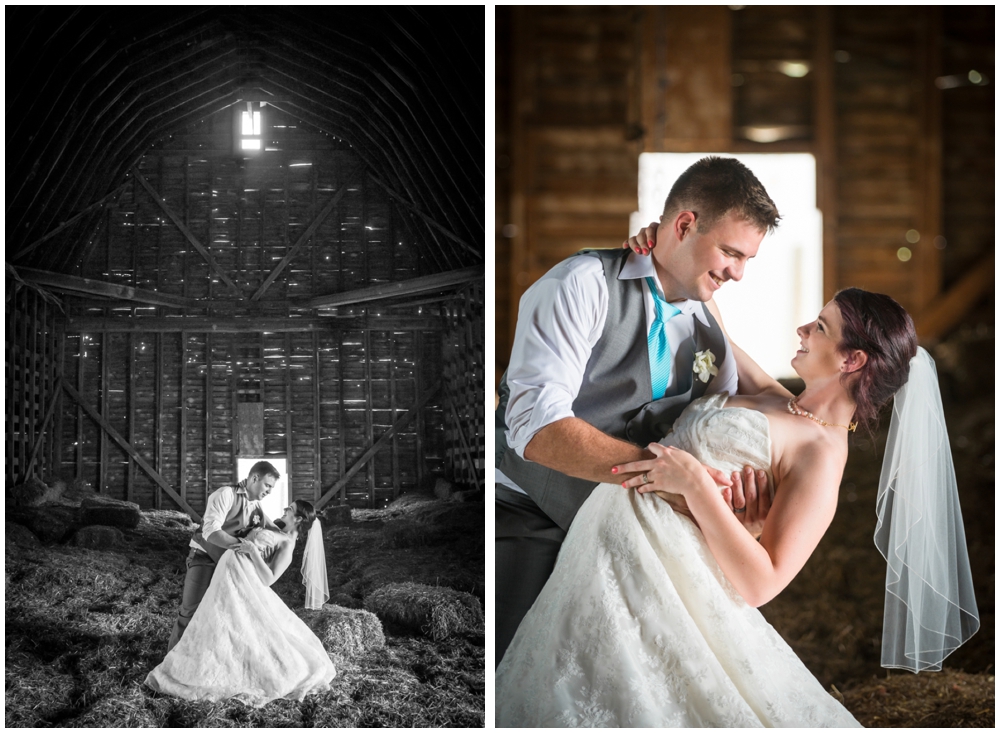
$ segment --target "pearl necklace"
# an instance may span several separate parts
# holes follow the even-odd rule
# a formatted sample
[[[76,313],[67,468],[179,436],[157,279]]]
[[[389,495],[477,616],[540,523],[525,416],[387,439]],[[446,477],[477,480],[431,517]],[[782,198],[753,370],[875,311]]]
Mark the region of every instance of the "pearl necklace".
[[[787,404],[787,409],[789,413],[810,419],[825,427],[838,427],[847,429],[850,432],[854,432],[857,426],[857,422],[853,422],[848,425],[842,425],[829,423],[807,411],[802,410],[798,405],[795,397],[791,397]]]

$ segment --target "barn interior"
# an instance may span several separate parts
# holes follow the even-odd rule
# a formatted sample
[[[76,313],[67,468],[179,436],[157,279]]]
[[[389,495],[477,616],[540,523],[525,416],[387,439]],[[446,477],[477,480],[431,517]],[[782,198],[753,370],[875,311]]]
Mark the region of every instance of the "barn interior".
[[[423,561],[464,566],[456,592],[483,595],[484,369],[484,127],[482,9],[23,7],[8,9],[6,276],[6,464],[8,549],[15,534],[29,553],[51,553],[74,544],[84,501],[129,502],[144,515],[108,552],[168,551],[173,593],[181,590],[186,524],[200,522],[209,492],[245,478],[248,465],[265,458],[282,470],[272,517],[294,498],[313,502],[351,559],[406,567],[399,559],[370,552],[367,544],[420,554]],[[8,672],[50,668],[77,680],[65,655],[82,654],[76,641],[32,657],[30,626],[12,633],[11,617],[46,604],[33,574],[7,563]],[[7,692],[7,725],[144,723],[93,712],[95,696],[75,683],[38,712],[33,698]],[[463,648],[472,685],[461,704],[439,703],[471,725],[482,718],[482,607],[477,642]],[[428,523],[442,517],[455,536],[427,542],[428,530],[384,538],[383,521],[419,504]],[[178,528],[168,542],[141,538],[149,523]],[[374,587],[356,585],[338,603],[359,608]],[[109,702],[138,693],[137,678],[103,696]],[[471,542],[480,550],[456,560],[449,542]],[[449,585],[432,567],[407,579]],[[43,545],[10,528],[12,519],[33,532]],[[62,638],[74,621],[49,621]],[[158,627],[137,648],[160,644]],[[173,712],[159,710],[150,720],[161,726]],[[85,614],[78,633],[94,639]]]
[[[887,416],[875,442],[855,436],[835,522],[798,580],[762,611],[825,685],[845,694],[848,706],[865,725],[993,725],[995,269],[994,200],[994,7],[792,6],[544,7],[496,8],[496,384],[507,366],[521,294],[549,268],[580,249],[618,247],[629,234],[630,215],[637,210],[640,155],[649,153],[810,154],[816,163],[816,207],[821,215],[821,303],[843,287],[854,286],[891,295],[913,315],[920,340],[937,361],[958,479],[982,628],[938,675],[887,675],[878,665],[885,565],[871,541]],[[762,276],[749,265],[746,280]]]

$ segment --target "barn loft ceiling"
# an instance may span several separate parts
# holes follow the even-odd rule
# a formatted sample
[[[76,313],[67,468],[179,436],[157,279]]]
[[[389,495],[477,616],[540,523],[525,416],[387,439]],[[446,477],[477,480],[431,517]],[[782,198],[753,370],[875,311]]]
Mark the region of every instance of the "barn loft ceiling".
[[[128,178],[129,171],[152,145],[195,124],[206,116],[246,100],[262,100],[300,119],[304,126],[347,142],[365,162],[371,175],[426,226],[425,235],[452,249],[450,259],[467,266],[482,264],[484,254],[484,71],[479,39],[483,37],[483,8],[417,8],[133,7],[7,7],[6,258],[15,265],[68,273],[81,257],[82,243],[95,224],[105,202],[112,200]]]

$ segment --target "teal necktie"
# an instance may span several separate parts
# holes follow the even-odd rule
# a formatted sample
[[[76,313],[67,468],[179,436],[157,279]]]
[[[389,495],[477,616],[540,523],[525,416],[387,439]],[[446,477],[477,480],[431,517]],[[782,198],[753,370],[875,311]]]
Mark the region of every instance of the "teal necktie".
[[[666,322],[681,312],[680,310],[662,298],[652,277],[645,278],[654,302],[656,314],[648,334],[648,348],[652,389],[652,396],[654,400],[662,398],[665,393],[669,379],[671,364],[671,352],[665,330]]]

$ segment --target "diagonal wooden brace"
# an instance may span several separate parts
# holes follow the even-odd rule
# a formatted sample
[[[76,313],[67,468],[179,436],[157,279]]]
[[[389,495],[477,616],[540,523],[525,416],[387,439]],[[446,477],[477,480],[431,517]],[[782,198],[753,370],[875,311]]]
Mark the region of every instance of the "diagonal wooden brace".
[[[45,433],[53,416],[59,393],[62,382],[61,376],[57,381],[44,419],[39,431],[28,463],[22,474],[21,479],[22,484],[29,477],[36,460],[42,444]]]
[[[479,259],[484,259],[484,252],[472,246],[433,219],[405,197],[391,188],[374,174],[369,173],[369,177],[389,194],[393,198],[417,215],[430,227],[435,229],[448,238]]]
[[[364,168],[363,162],[350,172],[345,178],[343,183],[324,207],[272,271],[258,289],[249,299],[255,301],[260,299],[291,261],[301,247],[308,241],[329,215],[335,206],[343,197],[346,193],[350,184]]]
[[[446,399],[456,423],[456,428],[459,434],[464,453],[469,463],[472,473],[475,486],[477,491],[481,489],[478,473],[478,468],[471,452],[469,444],[466,438],[465,432],[462,428],[462,424],[453,400],[450,396]]]
[[[165,480],[158,472],[143,459],[129,442],[124,438],[98,413],[90,406],[84,402],[80,394],[67,382],[63,380],[62,387],[113,440],[184,510],[197,522],[201,521],[201,517]]]
[[[416,405],[412,407],[391,426],[355,463],[342,477],[331,486],[315,504],[317,511],[330,501],[336,493],[340,491],[355,474],[390,441],[393,435],[404,427],[431,398],[437,393],[440,387],[439,382],[423,396]]]
[[[213,272],[243,300],[243,293],[239,288],[225,273],[212,257],[210,252],[200,243],[194,235],[152,187],[139,171],[137,167],[133,167],[132,171],[136,179],[159,206],[173,223],[191,244],[204,258]]]

